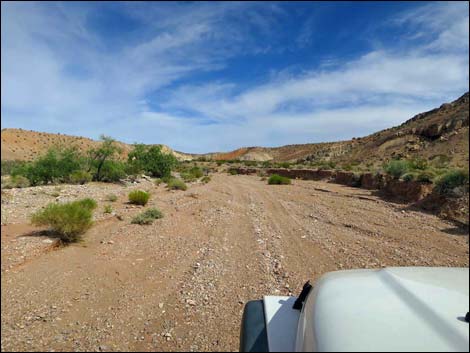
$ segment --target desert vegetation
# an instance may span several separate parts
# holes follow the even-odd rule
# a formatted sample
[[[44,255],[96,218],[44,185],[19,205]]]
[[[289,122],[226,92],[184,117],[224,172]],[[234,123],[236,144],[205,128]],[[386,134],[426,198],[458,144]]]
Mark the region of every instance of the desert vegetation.
[[[128,196],[129,200],[130,203],[133,204],[145,206],[150,198],[150,194],[149,193],[142,190],[135,190],[130,192]]]
[[[53,203],[49,204],[43,209],[31,215],[31,220],[32,224],[40,226],[49,226],[53,232],[57,234],[63,242],[69,243],[79,241],[83,233],[93,225],[92,216],[92,211],[98,206],[95,200],[88,198],[77,201],[59,204],[60,203]]]
[[[291,184],[291,179],[287,177],[281,176],[277,174],[274,174],[269,177],[268,182],[269,185],[286,185]]]
[[[84,155],[77,147],[65,147],[58,145],[49,149],[45,154],[30,162],[22,161],[2,161],[2,184],[4,188],[35,186],[60,183],[83,184],[93,181],[110,182],[116,182],[126,177],[135,177],[141,174],[146,173],[154,177],[171,177],[171,171],[179,164],[173,155],[163,153],[160,146],[147,146],[140,144],[135,144],[133,150],[129,153],[127,161],[119,160],[121,149],[113,138],[101,135],[101,143],[98,147],[92,148]],[[189,175],[198,177],[202,176],[200,168],[194,166]]]
[[[185,181],[176,178],[172,178],[168,180],[167,184],[167,188],[170,190],[180,190],[184,191],[187,190],[187,185],[183,182]]]
[[[159,210],[156,208],[150,208],[132,218],[131,222],[132,224],[136,224],[145,225],[152,224],[155,219],[158,219],[163,218],[163,213]]]

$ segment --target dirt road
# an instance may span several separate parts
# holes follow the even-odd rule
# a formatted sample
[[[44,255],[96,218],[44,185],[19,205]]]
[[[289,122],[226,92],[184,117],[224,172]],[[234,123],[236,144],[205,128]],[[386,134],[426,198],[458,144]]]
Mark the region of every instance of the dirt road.
[[[113,205],[117,213],[123,216],[122,222],[113,216],[100,217],[81,244],[38,252],[24,252],[28,242],[42,242],[48,238],[36,236],[25,225],[27,212],[15,219],[18,224],[2,227],[2,300],[1,304],[2,350],[108,351],[123,350],[139,351],[174,350],[238,351],[239,328],[244,302],[269,294],[297,295],[306,279],[316,280],[327,271],[357,268],[379,268],[385,266],[469,266],[467,237],[450,224],[434,216],[411,210],[404,205],[385,202],[369,191],[322,182],[296,181],[287,186],[269,186],[257,176],[231,176],[216,173],[208,184],[193,185],[186,191],[169,192],[162,186],[142,184],[153,193],[150,204],[161,209],[166,216],[148,226],[130,225],[130,217],[141,210],[125,204],[128,188],[114,189],[121,197]],[[2,211],[9,211],[9,204],[2,205]]]

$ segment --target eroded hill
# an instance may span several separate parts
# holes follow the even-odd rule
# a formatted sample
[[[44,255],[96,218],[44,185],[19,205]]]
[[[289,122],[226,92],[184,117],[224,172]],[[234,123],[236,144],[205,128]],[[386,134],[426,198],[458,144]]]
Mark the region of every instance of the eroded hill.
[[[85,137],[41,132],[37,132],[29,130],[19,129],[1,129],[1,160],[32,160],[45,153],[50,148],[54,146],[77,146],[83,153],[92,148],[96,148],[101,142],[90,139]],[[175,155],[177,159],[182,160],[191,159],[190,155],[178,152],[165,145],[161,145],[164,152],[169,152]],[[123,159],[127,158],[127,154],[132,150],[132,145],[120,142],[116,142],[122,150],[121,155]]]

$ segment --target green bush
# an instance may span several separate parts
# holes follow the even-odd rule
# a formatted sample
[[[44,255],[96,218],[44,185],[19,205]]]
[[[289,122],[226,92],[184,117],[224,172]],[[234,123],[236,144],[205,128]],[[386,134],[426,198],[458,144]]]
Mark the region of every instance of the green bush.
[[[81,169],[83,160],[77,149],[73,148],[68,148],[60,150],[57,148],[50,148],[45,155],[32,162],[26,163],[16,168],[12,172],[12,174],[25,176],[33,186],[43,184],[66,181],[72,173]]]
[[[88,172],[81,170],[77,170],[69,175],[69,181],[74,184],[80,184],[82,185],[91,181],[92,179],[92,175]]]
[[[1,186],[6,189],[13,188],[22,188],[30,186],[29,180],[25,177],[20,175],[15,175],[8,178],[8,176],[5,183],[5,184]]]
[[[414,158],[408,162],[409,164],[409,168],[415,170],[426,170],[428,167],[428,161],[422,158]]]
[[[201,182],[206,184],[211,181],[211,177],[209,176],[204,176],[201,180]]]
[[[409,172],[405,174],[401,177],[402,180],[407,181],[412,181],[416,180],[417,174],[414,172]]]
[[[116,202],[118,198],[117,195],[113,194],[108,194],[105,198],[106,201],[112,202]]]
[[[291,179],[287,177],[285,177],[275,174],[274,174],[270,176],[268,180],[268,184],[273,185],[284,185],[291,184]]]
[[[468,191],[469,177],[469,170],[457,169],[455,170],[451,170],[444,174],[439,177],[436,183],[436,189],[439,193],[444,194],[450,194],[454,188],[461,187],[465,187]]]
[[[110,205],[105,205],[104,208],[104,213],[108,214],[112,213],[113,209],[112,211],[112,206]]]
[[[161,146],[146,146],[142,144],[135,144],[133,151],[130,152],[128,156],[128,164],[130,164],[135,171],[147,172],[154,177],[167,177],[171,175],[171,171],[177,164],[176,158],[171,154],[162,153]]]
[[[155,185],[158,186],[164,181],[160,178],[156,178],[154,181]]]
[[[96,207],[96,202],[91,199],[86,199],[62,204],[56,203],[49,204],[43,209],[38,211],[31,216],[31,221],[34,225],[43,226],[48,226],[59,235],[61,240],[65,242],[75,242],[81,239],[81,235],[93,225],[92,218],[92,212]]]
[[[183,181],[179,179],[173,178],[174,179],[170,179],[167,184],[167,187],[172,190],[187,190],[187,186]]]
[[[419,182],[426,183],[432,183],[436,176],[431,170],[423,170],[417,174],[416,180]]]
[[[197,179],[196,178],[193,174],[192,174],[188,172],[184,172],[180,173],[181,178],[186,182],[191,182]]]
[[[14,174],[14,171],[23,168],[27,163],[28,162],[15,160],[7,161],[2,160],[1,163],[1,175],[10,175]]]
[[[106,160],[102,165],[100,172],[100,181],[107,182],[116,182],[125,177],[126,176],[125,169],[125,163],[118,161],[110,160]]]
[[[384,169],[386,173],[392,176],[397,179],[398,179],[403,175],[410,171],[410,164],[408,161],[402,160],[392,160],[384,166]]]
[[[173,176],[169,175],[170,176],[165,176],[161,178],[161,181],[167,184],[172,180],[175,179]]]
[[[238,170],[236,168],[233,168],[229,169],[229,174],[233,175],[237,175],[238,174]]]
[[[189,170],[189,173],[193,175],[195,179],[202,177],[204,175],[203,170],[199,167],[195,166]]]
[[[129,200],[130,203],[134,204],[141,205],[145,206],[147,203],[150,197],[150,194],[144,191],[140,190],[133,190],[135,191],[131,191],[128,196]]]
[[[264,168],[270,168],[272,167],[272,163],[269,161],[263,161],[261,165],[263,169]]]
[[[153,223],[153,220],[163,218],[163,213],[159,210],[155,208],[149,208],[149,209],[135,216],[131,221],[132,224],[137,224],[144,225]]]

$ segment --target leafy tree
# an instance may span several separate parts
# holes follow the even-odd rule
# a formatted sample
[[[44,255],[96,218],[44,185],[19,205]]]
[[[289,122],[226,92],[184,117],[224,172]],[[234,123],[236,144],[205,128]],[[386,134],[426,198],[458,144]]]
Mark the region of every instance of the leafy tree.
[[[100,138],[102,142],[100,146],[89,151],[90,164],[89,168],[89,172],[93,169],[95,170],[94,175],[94,180],[99,181],[103,180],[103,168],[110,168],[110,164],[105,162],[115,159],[113,158],[122,151],[120,147],[116,145],[116,141],[112,138],[101,134]]]
[[[167,177],[171,175],[171,170],[176,166],[177,162],[176,158],[171,154],[162,153],[161,146],[155,145],[150,147],[140,144],[135,144],[133,151],[130,152],[128,156],[128,161],[129,169],[137,173],[142,172],[150,173],[154,177]]]

